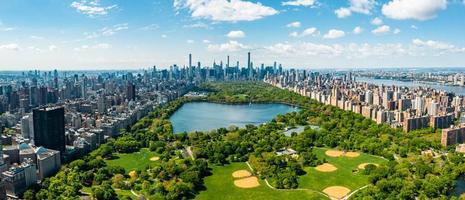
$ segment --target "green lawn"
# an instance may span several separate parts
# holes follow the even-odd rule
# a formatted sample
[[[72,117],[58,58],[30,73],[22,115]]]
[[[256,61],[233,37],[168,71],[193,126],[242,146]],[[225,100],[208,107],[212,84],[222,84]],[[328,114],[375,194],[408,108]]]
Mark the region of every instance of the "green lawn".
[[[348,188],[353,191],[363,186],[368,184],[368,176],[361,173],[356,173],[352,172],[353,169],[357,169],[359,164],[366,163],[371,163],[384,164],[388,162],[381,158],[367,154],[361,153],[359,157],[351,158],[343,156],[339,157],[329,157],[324,153],[329,149],[321,148],[315,148],[314,151],[319,158],[325,158],[327,162],[337,167],[337,170],[333,172],[320,172],[316,170],[312,167],[306,167],[304,170],[308,173],[305,175],[300,177],[299,182],[299,187],[313,189],[321,191],[326,188],[332,186],[343,186]]]
[[[264,181],[260,180],[260,186],[255,188],[247,189],[242,189],[234,186],[232,174],[234,171],[243,169],[250,170],[245,163],[233,163],[226,166],[213,166],[212,171],[213,175],[205,178],[205,184],[207,189],[205,191],[201,191],[199,195],[197,195],[196,199],[201,200],[212,200],[216,199],[229,200],[270,200],[274,199],[278,200],[287,199],[327,199],[327,198],[315,192],[310,191],[296,190],[291,191],[275,190],[269,188]]]
[[[151,166],[155,165],[160,161],[150,161],[150,157],[151,158],[158,155],[157,153],[153,152],[146,148],[142,148],[139,152],[136,152],[128,154],[124,154],[118,153],[114,155],[118,157],[118,158],[111,160],[105,160],[106,164],[112,166],[120,166],[122,167],[128,172],[132,170],[137,170],[137,169],[141,170],[150,165]]]

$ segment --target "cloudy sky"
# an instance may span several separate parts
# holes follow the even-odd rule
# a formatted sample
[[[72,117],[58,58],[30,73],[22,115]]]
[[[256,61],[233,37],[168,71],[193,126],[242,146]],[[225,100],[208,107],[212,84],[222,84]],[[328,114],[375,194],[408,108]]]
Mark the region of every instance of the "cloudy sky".
[[[195,61],[200,61],[205,66],[210,66],[215,61],[226,60],[227,55],[231,55],[231,62],[245,63],[247,51],[251,52],[255,65],[263,63],[270,65],[274,60],[286,67],[315,68],[405,67],[438,67],[465,66],[465,0],[258,0],[62,0],[16,0],[0,2],[0,70],[47,69],[140,69],[155,65],[163,69],[173,64],[187,65],[188,53],[192,53]]]

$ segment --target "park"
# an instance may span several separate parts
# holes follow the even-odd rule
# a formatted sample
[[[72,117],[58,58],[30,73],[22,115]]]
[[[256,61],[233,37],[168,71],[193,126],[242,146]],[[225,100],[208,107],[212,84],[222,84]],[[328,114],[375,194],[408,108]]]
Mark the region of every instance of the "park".
[[[277,189],[270,185],[267,180],[259,179],[253,172],[253,168],[250,168],[247,163],[233,163],[223,166],[213,166],[212,175],[205,178],[206,191],[201,191],[197,198],[201,200],[217,198],[224,199],[320,199],[324,198],[337,199],[342,199],[347,196],[368,184],[368,176],[362,173],[362,172],[367,165],[380,166],[388,162],[384,158],[358,152],[342,151],[324,148],[313,148],[319,158],[324,158],[327,163],[313,167],[304,167],[306,174],[300,177],[299,183],[299,187],[295,189]]]

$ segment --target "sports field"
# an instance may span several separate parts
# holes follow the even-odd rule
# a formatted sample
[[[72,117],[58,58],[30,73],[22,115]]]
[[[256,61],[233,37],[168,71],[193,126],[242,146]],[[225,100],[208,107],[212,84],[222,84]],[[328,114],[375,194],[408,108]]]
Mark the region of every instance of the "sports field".
[[[263,180],[258,180],[258,186],[255,185],[251,188],[241,188],[235,185],[235,181],[242,181],[246,175],[241,176],[237,174],[247,174],[239,170],[245,170],[249,171],[249,169],[245,163],[233,163],[225,166],[213,166],[212,171],[213,175],[205,178],[206,191],[201,191],[199,195],[195,199],[202,200],[224,199],[227,200],[244,200],[248,199],[259,200],[265,200],[274,199],[278,200],[287,199],[328,199],[325,197],[315,192],[302,190],[274,190],[268,187]],[[237,172],[236,176],[232,177],[234,172]]]
[[[150,165],[151,166],[155,165],[159,162],[157,162],[158,154],[154,152],[151,152],[148,148],[144,148],[140,150],[140,151],[128,154],[117,153],[114,155],[118,158],[110,160],[105,160],[106,164],[112,166],[119,166],[123,167],[126,171],[127,172],[134,170],[140,169],[141,170]]]
[[[300,177],[299,182],[299,188],[306,188],[325,192],[325,189],[335,189],[334,187],[351,190],[347,192],[349,193],[368,184],[368,176],[361,173],[362,168],[368,164],[381,165],[387,162],[385,159],[367,154],[355,152],[339,152],[336,150],[321,148],[313,149],[319,158],[325,158],[327,162],[325,165],[331,165],[330,170],[329,170],[323,166],[315,167],[306,167],[304,170],[308,173],[305,175]],[[319,169],[319,167],[323,167],[324,170]]]
[[[328,163],[315,167],[306,167],[304,170],[308,173],[300,177],[299,182],[299,189],[291,190],[277,190],[269,188],[263,180],[258,180],[258,184],[253,174],[248,173],[249,169],[245,163],[234,163],[224,166],[213,166],[213,175],[205,178],[206,190],[201,192],[196,198],[200,200],[221,199],[240,199],[238,200],[257,199],[327,199],[327,197],[315,191],[324,192],[335,199],[339,199],[368,184],[368,176],[361,173],[362,168],[368,164],[382,165],[387,162],[385,159],[367,154],[356,152],[346,152],[323,148],[318,148],[313,150],[319,158],[325,158]],[[237,184],[242,184],[246,182],[247,188]]]

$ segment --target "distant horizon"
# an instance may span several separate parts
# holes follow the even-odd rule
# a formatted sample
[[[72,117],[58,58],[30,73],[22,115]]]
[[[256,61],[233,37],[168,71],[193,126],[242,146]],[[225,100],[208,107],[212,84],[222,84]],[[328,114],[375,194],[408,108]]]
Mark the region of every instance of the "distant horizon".
[[[194,59],[210,64],[215,60],[225,60],[227,55],[231,56],[233,61],[246,61],[246,52],[251,51],[254,63],[265,63],[276,60],[286,66],[301,66],[296,68],[368,68],[374,66],[400,67],[404,66],[423,67],[442,66],[446,67],[465,66],[465,28],[461,19],[465,19],[465,0],[281,0],[277,1],[249,0],[140,0],[136,2],[120,0],[46,0],[38,1],[16,0],[0,2],[0,70],[30,69],[32,65],[44,70],[56,68],[46,66],[67,66],[62,68],[71,70],[80,69],[139,69],[143,66],[153,65],[167,67],[175,63],[187,64],[187,53],[194,53]]]
[[[282,69],[289,69],[310,70],[314,69],[321,70],[350,70],[354,71],[361,70],[382,70],[380,69],[388,70],[401,69],[405,70],[420,69],[459,69],[463,68],[465,71],[465,66],[450,66],[452,67],[445,66],[429,67],[431,66],[417,67],[404,67],[400,66],[396,67],[381,67],[383,66],[377,67],[301,67],[283,66]],[[99,69],[62,69],[58,68],[48,69],[34,68],[26,70],[27,69],[21,70],[4,70],[0,68],[0,72],[29,72],[37,70],[42,72],[45,71],[53,71],[55,70],[63,72],[84,71],[94,72],[103,71],[136,71],[149,70],[154,66],[146,66],[148,67],[132,68],[110,69],[109,68]],[[157,70],[160,69],[170,69],[170,67],[162,67],[156,66]],[[238,66],[241,68],[245,68],[248,66]],[[255,70],[261,66],[254,66]],[[188,67],[186,66],[182,66],[178,65],[178,67]],[[212,67],[210,66],[201,66],[204,67]],[[269,66],[273,65],[265,65],[265,67]],[[435,73],[437,72],[432,72]]]

